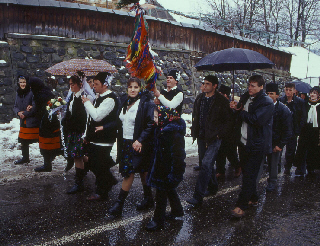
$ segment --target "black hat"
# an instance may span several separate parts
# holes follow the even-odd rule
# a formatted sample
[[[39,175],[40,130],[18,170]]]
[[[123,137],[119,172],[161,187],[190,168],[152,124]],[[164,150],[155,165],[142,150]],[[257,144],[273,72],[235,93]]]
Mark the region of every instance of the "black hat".
[[[276,92],[277,96],[279,94],[278,85],[279,84],[273,83],[269,83],[267,84],[266,85],[266,92]]]
[[[320,87],[318,86],[314,86],[311,90],[310,88],[310,93],[313,91],[317,91],[319,95],[320,93]]]
[[[223,94],[227,94],[225,95],[229,96],[231,92],[231,88],[222,84],[221,84],[219,89],[219,93],[220,92]]]
[[[174,70],[170,70],[170,71],[167,75],[167,76],[171,76],[177,81],[179,81],[180,77],[180,74],[178,70],[172,69]]]
[[[217,76],[212,75],[208,75],[203,79],[206,80],[210,82],[214,85],[215,84],[219,84],[219,82]]]

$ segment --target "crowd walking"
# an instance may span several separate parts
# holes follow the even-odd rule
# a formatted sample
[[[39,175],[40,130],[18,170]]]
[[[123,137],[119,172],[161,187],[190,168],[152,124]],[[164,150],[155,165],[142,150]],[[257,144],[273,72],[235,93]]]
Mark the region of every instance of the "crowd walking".
[[[163,228],[165,220],[169,221],[184,215],[184,210],[176,189],[182,181],[186,166],[185,140],[186,124],[182,118],[184,96],[179,84],[180,72],[174,68],[168,72],[166,89],[159,91],[156,87],[152,92],[145,90],[142,83],[138,78],[130,77],[127,82],[127,93],[119,95],[112,90],[113,75],[108,72],[99,72],[87,84],[84,72],[78,72],[68,79],[70,90],[64,106],[61,98],[56,99],[49,88],[40,79],[19,76],[14,111],[20,120],[20,128],[18,140],[21,145],[22,158],[13,163],[19,165],[30,162],[29,153],[29,143],[39,142],[39,148],[44,160],[42,166],[35,168],[35,172],[52,172],[52,162],[57,155],[64,155],[67,161],[66,172],[75,166],[75,183],[66,193],[71,195],[85,191],[83,179],[90,170],[95,176],[95,192],[86,198],[89,202],[109,199],[109,193],[119,181],[109,169],[119,163],[119,172],[123,179],[117,198],[110,207],[106,209],[106,216],[112,220],[121,216],[135,176],[139,172],[143,194],[135,209],[142,211],[155,208],[152,219],[144,228],[149,231],[155,231]],[[207,75],[202,82],[202,91],[195,99],[193,107],[191,133],[194,143],[198,145],[199,164],[193,169],[199,172],[192,196],[185,201],[194,209],[201,209],[205,196],[214,196],[219,189],[219,181],[225,174],[226,158],[234,170],[234,178],[242,177],[241,191],[235,205],[230,212],[231,216],[240,218],[246,215],[246,210],[258,203],[259,197],[257,186],[264,163],[267,158],[269,176],[266,188],[267,193],[275,191],[277,186],[277,175],[281,171],[280,160],[285,148],[285,174],[291,173],[292,166],[296,166],[295,175],[314,175],[316,169],[320,169],[319,161],[320,147],[320,88],[316,86],[311,89],[306,101],[296,96],[294,83],[285,83],[285,96],[281,97],[277,83],[266,84],[262,75],[252,75],[248,81],[248,91],[241,96],[238,102],[230,97],[231,87],[219,84],[219,78],[213,75]],[[115,162],[110,155],[113,144],[117,144],[117,157]],[[166,214],[167,200],[171,208],[170,213]]]

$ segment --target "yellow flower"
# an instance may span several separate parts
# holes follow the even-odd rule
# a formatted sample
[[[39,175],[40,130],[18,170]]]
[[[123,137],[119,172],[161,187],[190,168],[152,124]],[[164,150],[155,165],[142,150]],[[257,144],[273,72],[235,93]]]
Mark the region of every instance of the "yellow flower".
[[[46,108],[49,112],[50,109],[50,106],[46,106]]]
[[[57,101],[58,102],[56,102],[53,104],[57,107],[61,106],[61,103]]]

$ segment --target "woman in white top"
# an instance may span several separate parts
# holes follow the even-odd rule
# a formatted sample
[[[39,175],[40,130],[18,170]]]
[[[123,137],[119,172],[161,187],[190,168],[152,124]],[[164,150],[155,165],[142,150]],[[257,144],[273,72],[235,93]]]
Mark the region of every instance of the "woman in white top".
[[[117,142],[118,143],[117,150],[118,150],[117,157],[119,164],[119,171],[123,177],[122,187],[118,199],[108,211],[109,215],[116,217],[122,214],[123,205],[133,182],[135,173],[140,173],[141,181],[143,185],[144,193],[144,200],[137,207],[138,210],[143,210],[153,207],[154,204],[150,187],[146,185],[146,178],[150,163],[153,149],[152,144],[152,135],[154,122],[153,120],[154,108],[155,106],[151,96],[148,91],[141,90],[141,83],[139,79],[135,78],[130,78],[127,83],[128,87],[128,95],[122,98],[121,103],[122,106],[119,117],[120,121]]]

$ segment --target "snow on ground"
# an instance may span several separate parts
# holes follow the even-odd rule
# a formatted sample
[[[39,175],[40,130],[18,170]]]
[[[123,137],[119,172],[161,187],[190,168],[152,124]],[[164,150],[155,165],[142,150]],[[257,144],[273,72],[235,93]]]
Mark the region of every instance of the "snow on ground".
[[[35,173],[33,170],[35,167],[43,165],[43,158],[40,152],[38,143],[30,144],[30,158],[31,162],[29,164],[17,165],[14,164],[14,161],[20,159],[21,155],[20,144],[18,143],[19,125],[19,119],[15,118],[9,123],[0,124],[0,138],[2,142],[0,146],[0,151],[2,159],[0,163],[0,185],[5,182],[17,180],[24,178],[36,176],[47,175],[55,175],[59,174],[63,175],[63,171],[66,164],[65,159],[61,156],[56,157],[53,163],[53,170],[50,174],[46,173]],[[192,143],[191,131],[190,129],[192,117],[191,115],[183,114],[182,117],[186,122],[187,126],[187,131],[185,139],[187,157],[193,156],[197,156],[197,146],[196,142]],[[114,159],[116,158],[116,143],[112,150],[111,154]]]

